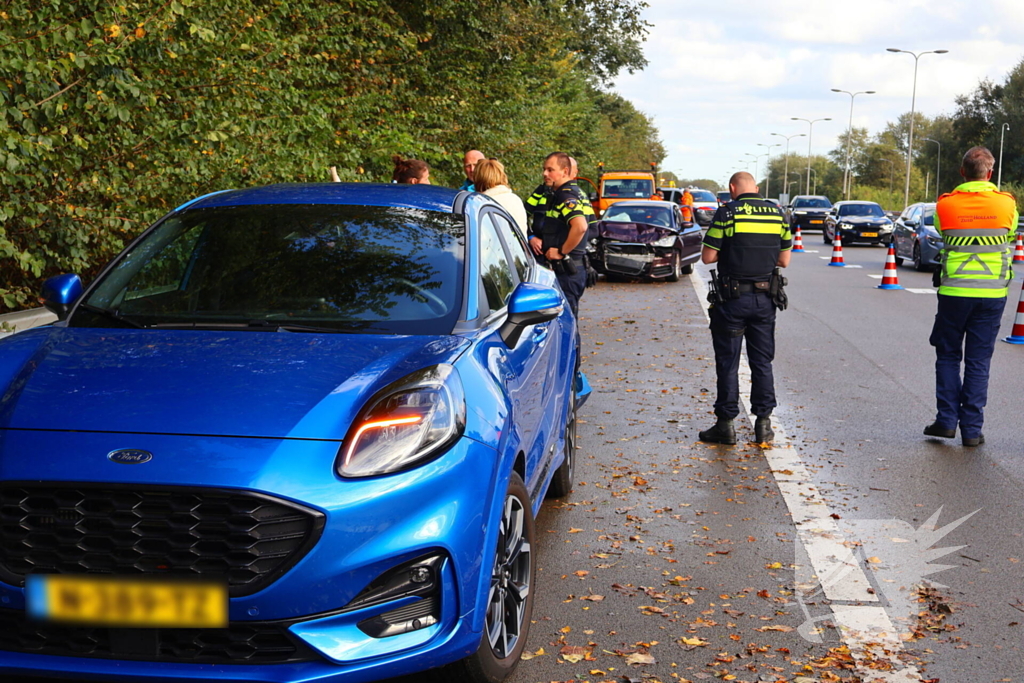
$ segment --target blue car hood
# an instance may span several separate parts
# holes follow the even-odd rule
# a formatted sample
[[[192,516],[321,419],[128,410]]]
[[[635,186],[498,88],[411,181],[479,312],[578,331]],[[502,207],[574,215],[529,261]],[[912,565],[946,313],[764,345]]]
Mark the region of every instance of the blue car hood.
[[[342,440],[357,412],[375,391],[415,370],[439,363],[453,361],[470,343],[462,337],[399,336],[270,332],[170,331],[79,328],[39,328],[0,341],[0,429],[58,430]]]

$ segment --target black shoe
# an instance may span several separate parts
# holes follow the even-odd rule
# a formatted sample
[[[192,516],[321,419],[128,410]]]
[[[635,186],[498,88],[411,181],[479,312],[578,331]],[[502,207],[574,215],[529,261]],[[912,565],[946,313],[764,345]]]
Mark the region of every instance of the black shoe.
[[[761,416],[756,418],[755,423],[755,439],[757,443],[771,443],[774,437],[774,433],[771,424],[770,416]]]
[[[979,437],[962,437],[962,445],[965,447],[975,447],[981,445],[985,443],[985,438],[983,434],[979,434]]]
[[[699,432],[699,439],[704,442],[732,445],[736,443],[736,436],[733,421],[720,418],[710,429]]]
[[[923,433],[928,436],[954,439],[957,430],[942,427],[937,422],[926,426]]]

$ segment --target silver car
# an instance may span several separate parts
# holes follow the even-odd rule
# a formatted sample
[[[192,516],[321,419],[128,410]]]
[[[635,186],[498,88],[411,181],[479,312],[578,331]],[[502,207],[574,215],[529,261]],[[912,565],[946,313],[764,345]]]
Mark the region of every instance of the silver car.
[[[894,223],[892,241],[894,246],[897,265],[902,265],[904,260],[912,260],[915,270],[922,271],[932,270],[939,265],[939,254],[944,245],[941,236],[934,226],[935,203],[916,203],[907,207]]]

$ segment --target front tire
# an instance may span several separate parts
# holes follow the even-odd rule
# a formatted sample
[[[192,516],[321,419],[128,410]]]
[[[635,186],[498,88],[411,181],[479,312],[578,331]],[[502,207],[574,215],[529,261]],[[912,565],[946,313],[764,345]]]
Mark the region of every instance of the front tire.
[[[528,492],[518,473],[513,472],[506,491],[491,577],[484,631],[478,652],[452,665],[452,678],[477,683],[500,683],[513,673],[525,647],[534,603],[535,567],[532,550],[535,538],[535,526]]]
[[[913,262],[915,270],[921,272],[929,270],[929,266],[923,263],[921,251],[919,243],[915,242],[913,250]]]
[[[823,239],[824,243],[830,245],[834,241],[830,237],[826,228],[823,228],[822,231]]]
[[[681,275],[681,257],[679,251],[674,251],[672,258],[672,269],[671,274],[666,278],[670,282],[679,282]]]

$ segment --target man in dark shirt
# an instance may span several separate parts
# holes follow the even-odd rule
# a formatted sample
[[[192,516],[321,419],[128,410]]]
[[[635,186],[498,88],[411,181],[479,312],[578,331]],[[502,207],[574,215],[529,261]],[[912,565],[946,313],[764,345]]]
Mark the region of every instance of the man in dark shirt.
[[[722,295],[710,308],[711,330],[716,359],[717,397],[715,404],[716,425],[698,435],[702,441],[727,444],[737,443],[733,421],[739,413],[739,395],[738,372],[742,340],[746,339],[748,359],[751,371],[751,410],[756,415],[755,436],[758,443],[770,442],[773,438],[770,416],[776,404],[772,368],[775,349],[775,302],[769,292],[774,269],[788,266],[791,254],[791,234],[778,206],[761,198],[752,175],[739,171],[730,178],[729,187],[733,200],[717,209],[703,242],[702,261],[706,264],[717,263]]]

